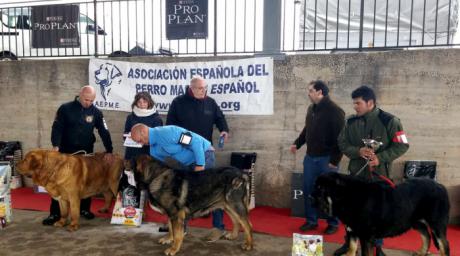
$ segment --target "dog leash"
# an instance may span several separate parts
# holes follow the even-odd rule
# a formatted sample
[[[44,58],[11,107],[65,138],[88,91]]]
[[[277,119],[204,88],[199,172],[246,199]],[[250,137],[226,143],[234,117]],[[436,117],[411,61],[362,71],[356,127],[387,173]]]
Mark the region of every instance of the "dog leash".
[[[369,171],[371,175],[371,180],[373,176],[375,176],[386,182],[387,184],[393,188],[397,187],[396,186],[390,179],[380,174],[378,174],[371,170],[369,170]],[[365,164],[354,176],[358,176],[369,164],[370,160],[368,158]]]
[[[355,175],[356,176],[357,176],[369,165],[370,159],[367,159],[367,160],[364,166],[359,170],[358,171]]]
[[[84,156],[94,156],[94,153],[89,153],[89,154],[84,150],[81,150],[77,151],[71,154],[72,155],[78,155],[83,153]]]

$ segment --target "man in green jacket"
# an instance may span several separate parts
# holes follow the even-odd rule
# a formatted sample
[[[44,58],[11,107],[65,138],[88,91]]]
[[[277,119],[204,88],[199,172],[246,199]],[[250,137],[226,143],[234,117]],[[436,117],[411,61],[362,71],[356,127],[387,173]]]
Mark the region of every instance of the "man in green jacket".
[[[391,174],[391,165],[394,160],[401,156],[408,150],[409,146],[408,141],[400,121],[397,117],[376,107],[376,98],[373,90],[367,86],[363,85],[352,92],[353,106],[356,113],[347,119],[345,126],[338,138],[339,149],[350,159],[348,169],[351,175],[357,175],[371,179],[372,175],[371,171],[389,178]],[[363,144],[363,139],[372,139],[381,143],[380,147],[375,151]],[[335,255],[342,255],[348,248],[348,237],[346,237],[346,243],[333,254]],[[377,255],[380,256],[385,255],[380,247],[384,241],[380,239],[376,241]],[[366,166],[367,160],[369,162]]]

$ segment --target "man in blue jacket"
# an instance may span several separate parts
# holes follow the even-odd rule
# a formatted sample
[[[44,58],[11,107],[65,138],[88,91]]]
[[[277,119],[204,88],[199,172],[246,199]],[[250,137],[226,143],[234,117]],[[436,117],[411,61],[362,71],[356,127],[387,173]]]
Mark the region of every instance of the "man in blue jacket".
[[[135,124],[131,130],[131,138],[135,141],[143,145],[150,145],[150,155],[163,162],[167,162],[169,157],[177,161],[182,165],[187,167],[191,167],[196,171],[200,171],[204,170],[209,162],[214,161],[214,149],[209,141],[197,134],[180,127],[172,125],[150,128],[143,124]]]

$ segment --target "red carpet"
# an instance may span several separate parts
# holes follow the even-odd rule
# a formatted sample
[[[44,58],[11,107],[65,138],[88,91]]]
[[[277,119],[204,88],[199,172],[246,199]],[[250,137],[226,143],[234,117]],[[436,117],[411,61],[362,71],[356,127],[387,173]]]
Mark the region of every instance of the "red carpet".
[[[298,227],[304,223],[304,218],[290,217],[290,210],[270,207],[258,207],[250,211],[250,219],[255,232],[264,233],[276,236],[292,237],[292,233],[299,233]],[[45,211],[49,210],[50,197],[46,194],[40,193],[34,193],[31,188],[19,188],[12,191],[12,200],[13,208],[17,209],[21,209]],[[393,249],[415,251],[421,246],[422,242],[419,234],[412,230],[401,236],[394,238],[385,239],[384,247]],[[451,253],[452,256],[460,256],[460,227],[449,226],[447,237],[450,243]],[[155,212],[146,206],[146,214],[145,221],[162,222],[166,222],[166,218],[158,213]],[[335,235],[324,235],[325,242],[342,243],[345,231],[342,225]],[[211,228],[211,218],[201,218],[192,220],[189,224],[192,226]],[[97,213],[97,209],[101,208],[103,204],[103,199],[93,199],[92,210],[97,216],[107,218],[111,217],[111,214],[101,214]],[[318,230],[321,231],[325,229],[326,225],[325,221],[320,221]],[[224,222],[227,227],[231,227],[231,221],[226,215]],[[432,245],[429,251],[437,253],[437,249]],[[321,234],[321,232],[311,232],[308,234]]]

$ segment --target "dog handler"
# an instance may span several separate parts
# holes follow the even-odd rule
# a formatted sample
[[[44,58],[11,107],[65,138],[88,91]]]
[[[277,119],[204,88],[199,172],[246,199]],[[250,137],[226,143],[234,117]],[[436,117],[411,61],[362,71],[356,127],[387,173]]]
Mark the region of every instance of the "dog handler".
[[[348,169],[351,175],[357,175],[371,179],[374,177],[373,173],[384,176],[388,178],[391,174],[391,165],[394,160],[402,155],[408,150],[409,146],[408,141],[399,118],[389,113],[385,112],[376,106],[376,97],[373,90],[370,87],[363,85],[352,92],[353,107],[357,114],[348,118],[344,128],[339,136],[338,141],[339,146],[342,152],[350,159]],[[364,145],[363,139],[371,139],[383,143],[376,152]],[[345,244],[334,253],[334,255],[340,255],[345,254],[348,249],[349,238],[347,235]],[[380,239],[376,241],[376,255],[381,256],[385,255],[381,247],[384,240]]]
[[[309,231],[318,228],[318,221],[317,210],[311,203],[310,195],[313,191],[317,177],[324,173],[331,172],[337,172],[342,155],[337,144],[337,138],[344,125],[345,117],[345,112],[335,103],[329,98],[329,89],[325,83],[320,80],[309,82],[308,89],[308,96],[312,104],[308,108],[306,117],[305,126],[290,148],[290,152],[294,153],[305,144],[307,145],[307,151],[303,163],[304,168],[303,175],[303,187],[306,222],[300,228],[301,231]],[[330,216],[327,220],[328,225],[324,232],[329,235],[337,232],[339,223],[338,218]]]
[[[180,127],[172,125],[151,128],[143,124],[135,124],[131,130],[131,138],[138,143],[145,145],[150,145],[150,155],[160,161],[168,164],[172,161],[176,161],[185,168],[189,168],[195,171],[201,171],[205,169],[208,163],[215,160],[214,149],[209,141],[197,134]]]
[[[95,89],[91,86],[87,85],[82,87],[78,97],[73,101],[61,105],[57,111],[52,127],[51,140],[53,146],[53,150],[70,154],[83,150],[87,153],[92,153],[94,148],[95,138],[93,131],[96,128],[103,142],[106,152],[104,160],[112,163],[113,158],[112,153],[113,148],[112,145],[111,137],[101,111],[93,105],[96,95]],[[50,214],[47,218],[42,221],[43,225],[52,225],[60,219],[60,210],[58,201],[51,199]],[[90,212],[91,198],[81,199],[80,215],[87,219],[94,219],[94,214]]]

